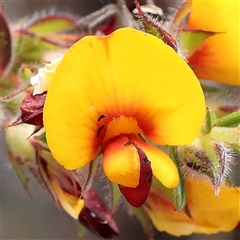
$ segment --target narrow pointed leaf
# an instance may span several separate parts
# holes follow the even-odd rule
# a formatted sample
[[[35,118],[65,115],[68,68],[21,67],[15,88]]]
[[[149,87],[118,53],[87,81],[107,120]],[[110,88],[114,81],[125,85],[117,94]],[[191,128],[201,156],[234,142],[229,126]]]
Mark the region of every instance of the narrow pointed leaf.
[[[232,127],[236,126],[240,124],[240,110],[239,110],[235,112],[233,112],[231,113],[219,119],[219,120],[216,125],[218,126],[225,127]]]
[[[184,51],[192,52],[193,51],[200,46],[203,42],[205,40],[210,37],[214,35],[216,33],[211,32],[197,31],[185,30],[180,33],[181,48],[182,47]]]
[[[170,150],[170,156],[172,160],[173,160],[177,167],[179,171],[180,180],[178,185],[174,190],[174,199],[175,205],[177,209],[177,210],[181,210],[185,208],[186,204],[186,183],[182,171],[181,173],[181,168],[180,163],[178,157],[178,156],[174,147],[171,147]]]
[[[207,134],[210,133],[213,127],[216,123],[217,122],[217,118],[214,112],[209,108],[207,108],[207,110],[205,122],[203,126],[201,131],[203,134]]]

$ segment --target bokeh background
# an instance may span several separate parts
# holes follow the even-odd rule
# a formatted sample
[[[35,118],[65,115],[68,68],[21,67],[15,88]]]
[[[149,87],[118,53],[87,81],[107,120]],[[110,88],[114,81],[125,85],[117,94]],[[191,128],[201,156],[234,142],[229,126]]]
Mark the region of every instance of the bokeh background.
[[[77,239],[77,224],[72,218],[63,211],[59,211],[48,194],[38,186],[34,179],[30,180],[31,197],[26,193],[17,177],[8,160],[4,138],[4,133],[1,131],[0,140],[0,155],[1,159],[0,172],[0,239]],[[71,12],[76,15],[86,15],[101,8],[108,3],[114,3],[114,1],[106,0],[52,0],[30,0],[26,1],[20,0],[5,0],[0,2],[3,9],[9,21],[14,22],[23,17],[33,15],[35,12],[43,10],[50,11],[50,10]],[[117,223],[120,229],[121,235],[115,239],[129,240],[140,239],[147,239],[138,222],[134,217],[129,217],[126,212],[124,206],[121,206],[116,214],[117,218]],[[170,240],[235,240],[240,239],[240,231],[234,231],[230,233],[223,233],[209,236],[203,235],[195,235],[183,237],[173,237],[166,234],[155,231],[155,239]],[[169,10],[168,6],[174,6],[178,0],[167,1],[157,0],[155,1],[165,12]],[[91,233],[82,239],[88,240],[101,239]],[[130,0],[126,2],[134,2]],[[144,3],[144,1],[139,2]]]

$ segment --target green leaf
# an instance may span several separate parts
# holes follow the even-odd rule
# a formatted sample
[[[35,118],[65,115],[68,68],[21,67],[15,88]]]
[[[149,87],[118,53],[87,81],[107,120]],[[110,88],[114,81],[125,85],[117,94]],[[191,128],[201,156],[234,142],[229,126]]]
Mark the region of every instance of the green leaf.
[[[185,208],[186,202],[186,185],[185,180],[183,174],[181,170],[180,162],[178,156],[177,148],[175,147],[162,147],[161,145],[161,149],[158,145],[158,149],[159,148],[167,154],[169,155],[169,156],[174,162],[178,170],[179,174],[179,183],[177,187],[173,189],[167,188],[163,186],[161,182],[154,177],[153,176],[152,187],[153,191],[160,192],[170,201],[174,204],[177,210],[181,210]]]
[[[214,112],[208,107],[207,110],[205,121],[205,122],[202,128],[201,132],[204,134],[209,134],[211,131],[213,127],[216,123],[217,122],[217,118]]]
[[[222,117],[223,118],[220,118],[216,125],[218,126],[225,127],[232,127],[236,126],[240,124],[240,110],[233,112],[227,115]]]
[[[76,19],[66,14],[61,14],[57,13],[55,14],[49,15],[42,17],[41,17],[35,21],[26,29],[29,29],[27,30],[36,34],[41,34],[39,35],[45,34],[61,32],[65,31],[74,27],[76,23]]]
[[[170,157],[174,162],[176,165],[178,169],[179,174],[179,178],[180,180],[178,185],[174,190],[174,200],[177,210],[181,210],[185,208],[186,202],[186,183],[183,174],[180,169],[182,169],[181,168],[178,156],[177,151],[175,147],[171,147],[170,150]]]
[[[184,49],[182,50],[186,50],[190,52],[194,51],[197,48],[208,38],[214,35],[216,33],[211,32],[197,31],[185,30],[187,31],[182,31],[180,34],[181,47]]]

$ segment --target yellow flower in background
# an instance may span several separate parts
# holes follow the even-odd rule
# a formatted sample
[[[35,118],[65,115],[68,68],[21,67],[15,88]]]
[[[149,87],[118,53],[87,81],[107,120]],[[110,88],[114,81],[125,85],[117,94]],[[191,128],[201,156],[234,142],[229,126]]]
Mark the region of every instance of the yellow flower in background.
[[[200,181],[196,178],[186,177],[187,197],[186,203],[187,209],[186,211],[176,211],[174,205],[169,201],[159,192],[150,192],[148,198],[146,210],[154,225],[159,231],[165,231],[170,234],[175,236],[188,235],[195,233],[213,234],[222,231],[227,232],[232,230],[236,227],[240,220],[240,187],[229,187],[223,184],[221,187],[221,193],[217,196],[215,195],[213,189],[212,184],[209,180]]]
[[[239,59],[239,27],[240,22],[239,18],[240,0],[228,1],[209,0],[205,1],[193,0],[184,5],[191,8],[187,23],[183,30],[185,32],[205,33],[209,36],[195,49],[190,51],[187,58],[189,64],[192,68],[199,79],[213,80],[222,83],[233,85],[240,85],[240,81],[239,76],[240,76]],[[192,5],[188,3],[192,1]]]
[[[163,152],[145,142],[142,137],[161,145],[180,145],[190,143],[198,134],[201,128],[205,114],[205,102],[202,90],[196,77],[186,63],[168,46],[154,36],[129,28],[123,28],[106,37],[87,36],[71,47],[64,56],[57,69],[49,88],[44,108],[44,124],[49,148],[58,162],[68,169],[75,169],[80,168],[92,161],[101,152],[103,156],[102,165],[105,173],[109,180],[131,190],[139,187],[145,189],[146,184],[150,183],[151,168],[156,178],[167,188],[173,188],[177,186],[179,180],[177,168],[171,159]],[[147,170],[148,159],[152,164]],[[146,177],[142,178],[145,173]]]

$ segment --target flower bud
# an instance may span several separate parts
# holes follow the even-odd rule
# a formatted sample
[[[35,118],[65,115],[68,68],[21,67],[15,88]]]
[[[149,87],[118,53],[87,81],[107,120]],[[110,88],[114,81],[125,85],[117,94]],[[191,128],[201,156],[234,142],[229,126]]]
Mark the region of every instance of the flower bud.
[[[225,180],[230,169],[230,164],[232,157],[231,152],[227,146],[223,143],[213,139],[208,135],[202,135],[197,138],[190,144],[180,148],[179,156],[181,160],[186,166],[188,168],[199,174],[206,175],[211,181],[213,185],[216,195],[218,195],[220,191],[220,187],[223,180]]]

